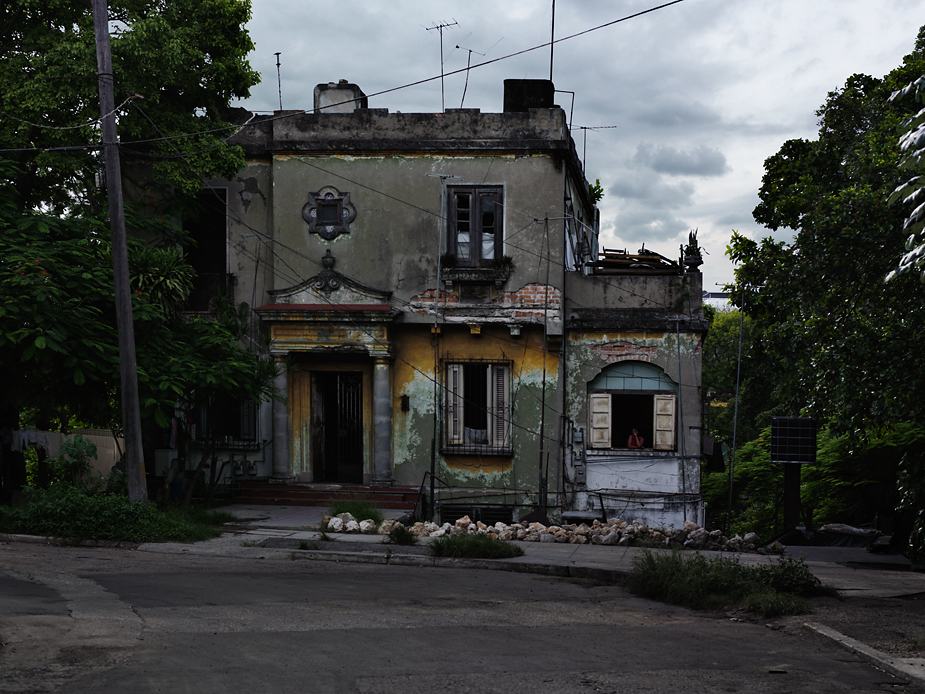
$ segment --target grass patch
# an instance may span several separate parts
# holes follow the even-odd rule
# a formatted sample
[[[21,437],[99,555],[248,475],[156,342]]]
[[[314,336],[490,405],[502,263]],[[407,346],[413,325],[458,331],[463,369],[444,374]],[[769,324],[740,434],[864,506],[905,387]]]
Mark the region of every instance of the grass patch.
[[[332,516],[336,516],[342,513],[349,513],[359,522],[363,520],[373,520],[377,527],[383,522],[384,518],[381,511],[363,499],[359,498],[349,498],[347,499],[337,499],[328,510],[328,515]]]
[[[0,532],[19,533],[60,538],[68,540],[89,540],[143,542],[195,542],[219,536],[222,531],[214,526],[228,521],[231,514],[192,507],[170,507],[160,510],[152,504],[131,503],[126,496],[91,494],[77,486],[58,482],[47,490],[30,490],[30,503],[24,508],[0,508]]]
[[[634,560],[633,568],[627,580],[627,589],[638,596],[695,609],[717,609],[727,607],[737,607],[764,617],[810,613],[812,608],[805,598],[815,596],[839,596],[834,588],[822,584],[807,568],[802,559],[796,560],[791,557],[781,557],[777,563],[750,567],[742,564],[738,559],[724,557],[708,559],[699,554],[687,555],[680,553],[653,553],[646,550]]]
[[[429,550],[434,556],[441,557],[464,558],[486,558],[490,559],[522,556],[524,552],[522,548],[511,543],[493,538],[486,534],[477,534],[475,535],[465,535],[443,536],[432,541],[429,545]]]
[[[390,542],[397,545],[415,545],[418,541],[418,537],[409,529],[401,523],[396,523],[390,530],[388,534],[389,543]]]

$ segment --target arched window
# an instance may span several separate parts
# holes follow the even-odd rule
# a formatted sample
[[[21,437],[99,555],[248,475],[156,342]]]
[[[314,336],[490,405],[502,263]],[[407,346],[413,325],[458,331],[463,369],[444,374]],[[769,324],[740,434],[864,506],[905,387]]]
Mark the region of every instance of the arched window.
[[[677,384],[661,369],[645,362],[622,362],[607,367],[588,384],[590,447],[597,449],[622,449],[675,450],[676,410]]]

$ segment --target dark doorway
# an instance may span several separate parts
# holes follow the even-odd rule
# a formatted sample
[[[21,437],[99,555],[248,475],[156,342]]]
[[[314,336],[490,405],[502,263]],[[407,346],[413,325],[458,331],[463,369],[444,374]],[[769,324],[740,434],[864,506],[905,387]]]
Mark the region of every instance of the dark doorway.
[[[315,481],[362,484],[363,480],[363,405],[361,372],[313,372],[312,377],[312,443],[313,477]]]

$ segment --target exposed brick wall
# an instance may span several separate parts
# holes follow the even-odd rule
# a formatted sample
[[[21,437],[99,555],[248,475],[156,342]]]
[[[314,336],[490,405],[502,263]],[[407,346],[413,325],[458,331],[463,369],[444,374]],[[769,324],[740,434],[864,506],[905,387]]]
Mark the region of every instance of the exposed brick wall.
[[[494,303],[505,304],[511,304],[516,306],[541,307],[547,303],[551,307],[558,307],[561,303],[561,292],[558,288],[540,283],[531,283],[515,291],[501,293],[495,298]]]
[[[591,351],[598,355],[602,359],[608,363],[614,363],[624,361],[640,361],[649,362],[657,355],[657,347],[653,346],[642,346],[623,341],[598,345],[591,347]]]
[[[415,313],[424,314],[432,312],[434,308],[434,304],[437,293],[437,289],[429,289],[424,292],[411,298],[409,305],[410,310]],[[457,294],[441,289],[439,292],[439,302],[441,306],[454,305],[459,303],[459,299]]]

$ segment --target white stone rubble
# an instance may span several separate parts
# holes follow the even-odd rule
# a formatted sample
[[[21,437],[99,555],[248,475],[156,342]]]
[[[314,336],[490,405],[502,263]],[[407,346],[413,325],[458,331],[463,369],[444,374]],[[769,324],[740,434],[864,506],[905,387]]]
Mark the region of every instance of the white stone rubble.
[[[726,538],[719,530],[708,531],[692,521],[686,521],[681,528],[650,527],[637,521],[630,523],[617,519],[611,519],[606,523],[596,520],[590,523],[545,526],[536,522],[526,524],[516,523],[509,525],[499,522],[491,526],[481,522],[474,522],[466,515],[452,523],[417,522],[409,528],[417,537],[438,537],[465,534],[487,534],[498,539],[531,542],[611,545],[617,546],[638,545],[642,546],[730,551],[739,552],[778,553],[784,549],[778,544],[767,549],[760,545],[760,540],[756,533],[748,533],[743,537]],[[341,514],[336,517],[325,517],[322,526],[332,532],[372,532],[376,525],[370,520],[358,522],[349,514]],[[387,535],[399,521],[386,520],[375,531],[380,535]]]

